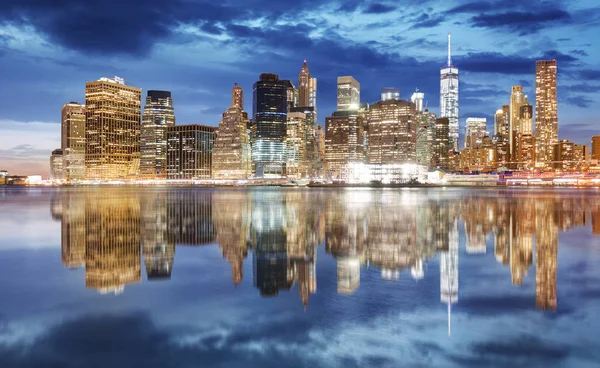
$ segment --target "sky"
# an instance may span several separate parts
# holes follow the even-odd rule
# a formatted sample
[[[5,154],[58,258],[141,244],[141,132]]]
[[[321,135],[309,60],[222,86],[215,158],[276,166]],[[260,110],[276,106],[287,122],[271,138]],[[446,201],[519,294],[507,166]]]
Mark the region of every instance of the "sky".
[[[245,110],[251,111],[251,87],[262,72],[276,72],[281,78],[297,81],[303,60],[307,60],[311,74],[318,79],[317,106],[320,124],[336,108],[336,76],[353,75],[361,84],[361,101],[377,102],[382,87],[399,87],[402,98],[407,99],[417,88],[424,93],[429,110],[439,114],[439,70],[446,60],[447,33],[452,32],[453,61],[460,73],[459,92],[461,135],[466,117],[488,117],[488,130],[492,129],[494,112],[509,100],[510,86],[521,84],[533,105],[535,91],[535,59],[557,59],[558,66],[559,138],[589,144],[591,135],[600,133],[597,111],[600,107],[600,48],[596,39],[600,26],[600,6],[596,0],[569,1],[555,0],[527,2],[513,0],[459,1],[421,0],[417,2],[389,0],[344,1],[302,0],[274,2],[270,0],[147,0],[142,3],[132,0],[89,0],[84,2],[71,0],[3,0],[0,10],[0,67],[3,87],[0,91],[0,168],[15,174],[49,174],[49,153],[60,146],[60,108],[68,101],[84,102],[85,82],[116,75],[125,79],[126,84],[142,88],[144,95],[148,89],[170,90],[173,95],[177,124],[218,125],[221,115],[231,103],[230,94],[235,81],[245,89]]]

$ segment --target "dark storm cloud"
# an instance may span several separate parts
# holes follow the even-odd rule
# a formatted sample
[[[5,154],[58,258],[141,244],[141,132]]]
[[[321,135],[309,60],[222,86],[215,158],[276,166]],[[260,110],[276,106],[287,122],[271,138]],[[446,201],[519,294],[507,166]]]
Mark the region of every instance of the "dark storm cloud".
[[[536,32],[546,27],[558,24],[566,24],[570,22],[572,18],[568,12],[558,9],[551,9],[537,12],[517,11],[512,11],[500,13],[487,14],[487,13],[476,15],[471,18],[471,24],[476,27],[495,29],[502,28],[522,35],[526,35],[532,32]]]
[[[204,27],[215,32],[217,27],[212,23],[245,17],[243,8],[227,6],[210,1],[199,1],[193,2],[181,0],[166,1],[158,0],[146,0],[142,7],[138,1],[116,0],[91,0],[80,2],[61,0],[51,2],[40,0],[5,0],[0,11],[0,21],[19,24],[31,24],[41,33],[53,41],[64,47],[79,51],[106,54],[126,54],[140,56],[147,54],[155,43],[166,39],[173,34],[175,28],[180,24],[192,23],[205,24]]]
[[[393,6],[379,3],[375,3],[368,5],[363,11],[364,13],[369,14],[382,14],[391,12],[397,9],[395,8],[397,7]]]
[[[457,64],[459,68],[464,71],[489,73],[508,74],[525,74],[534,75],[535,71],[535,61],[542,59],[556,59],[561,67],[575,65],[579,63],[579,59],[569,55],[553,50],[549,50],[536,57],[525,57],[518,54],[511,55],[494,52],[489,52],[479,53],[471,52],[461,56]]]
[[[565,97],[565,98],[561,100],[563,101],[570,105],[576,106],[581,108],[585,108],[590,107],[593,103],[594,101],[582,95],[577,95],[575,96]]]
[[[582,69],[577,72],[579,78],[583,80],[595,80],[600,79],[600,70],[596,69]]]
[[[424,13],[415,19],[413,25],[409,28],[413,29],[424,28],[429,28],[434,27],[438,25],[443,22],[446,18],[440,15],[436,15],[432,16],[426,13]]]

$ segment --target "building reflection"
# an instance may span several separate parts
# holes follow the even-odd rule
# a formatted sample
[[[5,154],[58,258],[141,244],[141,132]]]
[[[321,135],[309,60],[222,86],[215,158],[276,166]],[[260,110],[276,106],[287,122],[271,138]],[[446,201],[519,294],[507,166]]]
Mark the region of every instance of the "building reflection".
[[[231,281],[236,287],[244,281],[244,261],[251,256],[252,281],[261,296],[268,297],[297,288],[300,302],[305,309],[317,291],[317,256],[320,245],[336,262],[337,290],[338,294],[354,294],[361,288],[361,271],[366,267],[376,268],[384,281],[394,281],[406,276],[417,280],[427,277],[428,264],[439,261],[440,283],[440,301],[447,306],[449,328],[451,308],[459,301],[459,255],[463,246],[465,256],[484,262],[494,256],[514,287],[527,287],[529,275],[535,267],[535,306],[541,310],[555,310],[557,306],[557,265],[559,234],[579,226],[591,226],[593,234],[599,233],[600,203],[584,193],[567,195],[549,191],[510,191],[488,194],[484,191],[457,197],[438,190],[420,192],[377,190],[325,191],[310,189],[190,189],[159,188],[139,190],[132,188],[83,188],[57,191],[51,202],[51,217],[61,222],[62,262],[66,268],[85,268],[85,285],[102,293],[121,293],[126,285],[142,282],[142,259],[147,281],[171,279],[175,265],[176,246],[219,245],[224,259],[231,265]]]

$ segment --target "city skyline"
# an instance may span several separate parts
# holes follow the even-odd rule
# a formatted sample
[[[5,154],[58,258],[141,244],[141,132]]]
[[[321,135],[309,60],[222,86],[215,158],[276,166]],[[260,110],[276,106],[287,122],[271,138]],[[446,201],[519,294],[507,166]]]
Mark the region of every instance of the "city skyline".
[[[255,0],[241,8],[232,3],[213,6],[201,15],[186,6],[161,5],[169,20],[166,24],[149,10],[127,2],[120,4],[121,11],[116,15],[110,0],[94,11],[67,5],[59,11],[12,1],[0,12],[1,67],[6,71],[5,84],[12,87],[3,92],[0,104],[2,127],[2,168],[19,174],[38,173],[48,176],[47,159],[51,151],[59,146],[59,107],[69,101],[83,102],[83,83],[104,76],[120,75],[137,88],[171,90],[179,121],[183,124],[217,125],[221,114],[229,105],[230,86],[237,81],[247,92],[260,73],[272,71],[287,79],[296,80],[299,63],[306,59],[313,75],[319,79],[319,125],[336,108],[336,77],[350,74],[361,82],[362,101],[376,102],[382,87],[398,87],[404,100],[416,89],[424,93],[427,106],[439,115],[439,69],[446,60],[446,34],[453,32],[453,61],[461,71],[459,128],[464,130],[464,118],[468,116],[487,117],[489,126],[495,112],[510,96],[510,86],[522,84],[526,95],[533,99],[535,59],[557,59],[559,65],[558,92],[560,137],[589,145],[589,137],[597,132],[591,123],[598,106],[597,96],[600,87],[592,81],[599,72],[592,62],[599,56],[592,46],[598,10],[592,1],[568,5],[553,1],[545,6],[489,2],[477,7],[465,2],[451,4],[427,0],[430,11],[419,4],[400,9],[390,2],[344,4],[328,2],[299,2],[288,8],[265,8],[261,1]],[[77,31],[71,20],[89,17],[109,17],[119,25],[132,20],[129,15],[140,12],[150,12],[125,30],[119,27],[107,32],[91,28],[90,33]],[[507,18],[510,11],[537,16]],[[342,23],[341,18],[354,18],[352,29]],[[33,21],[40,13],[44,12],[44,21]],[[272,23],[266,22],[269,17],[279,19]],[[90,27],[101,27],[90,20]],[[244,110],[251,111],[247,100]],[[402,35],[393,38],[386,34]],[[28,107],[34,100],[35,108]]]

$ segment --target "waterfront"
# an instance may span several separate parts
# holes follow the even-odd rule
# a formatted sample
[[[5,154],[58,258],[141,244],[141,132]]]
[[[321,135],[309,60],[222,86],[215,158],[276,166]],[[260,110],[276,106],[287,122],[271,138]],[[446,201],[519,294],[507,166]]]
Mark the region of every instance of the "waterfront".
[[[84,187],[78,188],[0,188],[1,229],[0,264],[2,301],[0,308],[0,366],[175,366],[180,367],[205,366],[507,366],[594,366],[600,359],[596,334],[600,304],[600,190],[557,188],[417,188],[395,189],[357,188],[197,188]]]

